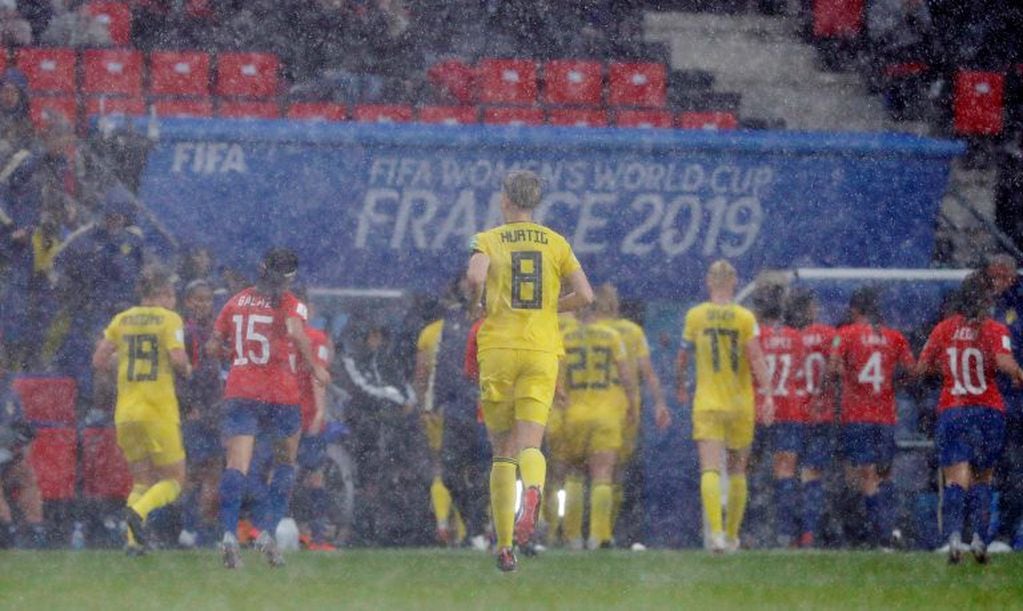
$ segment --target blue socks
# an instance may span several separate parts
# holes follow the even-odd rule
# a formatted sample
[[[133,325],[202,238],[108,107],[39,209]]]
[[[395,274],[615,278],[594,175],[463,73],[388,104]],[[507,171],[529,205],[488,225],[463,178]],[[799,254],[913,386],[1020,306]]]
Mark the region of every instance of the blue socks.
[[[199,501],[198,486],[182,496],[182,529],[193,533],[197,532],[199,525]]]
[[[219,515],[222,534],[230,533],[232,537],[236,535],[242,498],[246,483],[246,476],[237,469],[227,468],[222,473],[219,490],[220,498],[220,510]]]
[[[323,488],[313,488],[309,490],[308,499],[313,512],[313,517],[309,523],[311,539],[314,543],[322,543],[326,542],[327,518],[327,507],[329,503],[329,497],[327,491]]]
[[[984,543],[988,544],[991,540],[990,523],[992,500],[992,492],[990,484],[973,484],[967,494],[966,503],[974,531],[979,534]]]
[[[815,541],[818,536],[819,525],[825,499],[824,489],[821,480],[812,480],[803,483],[802,488],[803,505],[802,506],[802,533],[811,533]]]
[[[799,482],[795,477],[776,479],[774,483],[774,499],[777,534],[789,538],[790,543],[794,543],[799,535],[798,529],[797,516],[799,497]]]
[[[877,496],[880,503],[877,527],[883,545],[890,538],[896,526],[898,507],[898,501],[894,483],[886,480],[880,483]]]
[[[947,539],[952,533],[962,533],[964,520],[965,491],[958,484],[950,484],[945,486],[943,493],[942,506],[942,516],[943,536]]]
[[[257,525],[260,529],[274,534],[277,526],[286,513],[290,497],[295,481],[295,466],[278,462],[274,467],[270,482],[262,499],[257,500],[256,507],[256,513],[259,522]]]

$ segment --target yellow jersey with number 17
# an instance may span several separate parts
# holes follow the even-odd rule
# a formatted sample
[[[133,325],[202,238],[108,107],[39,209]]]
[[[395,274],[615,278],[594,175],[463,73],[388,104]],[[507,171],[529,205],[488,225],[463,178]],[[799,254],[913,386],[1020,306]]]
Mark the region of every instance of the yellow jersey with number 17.
[[[116,344],[118,363],[117,386],[117,401],[115,413],[115,423],[134,421],[149,421],[180,422],[180,417],[174,382],[174,375],[170,360],[170,350],[184,348],[183,322],[178,314],[165,308],[137,306],[117,314],[104,332],[104,338]]]
[[[686,315],[683,340],[689,344],[695,354],[694,360],[696,388],[693,404],[693,411],[753,411],[754,398],[751,369],[744,350],[748,341],[760,334],[753,313],[738,304],[717,304],[705,302],[689,310]]]
[[[495,348],[541,351],[561,355],[563,351],[557,311],[562,279],[581,267],[566,239],[549,228],[530,222],[517,222],[507,224],[476,234],[470,245],[471,252],[481,252],[489,257],[490,262],[486,284],[486,318],[478,333],[478,348],[480,353]]]

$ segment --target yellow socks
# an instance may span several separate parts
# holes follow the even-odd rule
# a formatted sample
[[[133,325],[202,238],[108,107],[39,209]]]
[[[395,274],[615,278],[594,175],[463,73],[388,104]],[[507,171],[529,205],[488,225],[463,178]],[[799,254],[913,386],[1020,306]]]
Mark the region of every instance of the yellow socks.
[[[129,506],[145,520],[151,511],[171,503],[180,495],[181,487],[177,480],[171,479],[166,479],[158,482],[151,487],[134,503]]]
[[[443,483],[441,476],[436,476],[433,480],[430,489],[431,504],[435,517],[438,526],[448,526],[452,502],[450,493]]]
[[[608,482],[593,484],[591,491],[590,539],[595,541],[598,545],[611,540],[612,534],[611,516],[613,501],[613,494],[612,487]]]
[[[494,457],[490,477],[491,506],[497,538],[497,548],[512,547],[515,516],[517,465],[515,459],[503,457]]]
[[[623,488],[621,484],[616,483],[612,485],[612,501],[611,522],[612,532],[619,516],[624,497]]]
[[[717,534],[723,532],[722,523],[722,510],[720,480],[720,472],[708,470],[702,472],[700,486],[701,497],[705,515],[708,521],[712,534]]]
[[[726,525],[728,537],[733,540],[738,539],[739,532],[741,527],[748,496],[748,489],[746,475],[730,475],[728,493],[728,502],[727,521]]]
[[[547,465],[545,457],[539,449],[535,448],[526,448],[519,453],[518,457],[518,466],[524,488],[537,487],[542,491],[545,483]]]
[[[574,477],[570,477],[566,480],[565,487],[566,498],[565,503],[565,512],[562,521],[562,531],[564,540],[569,543],[582,539],[582,526],[584,499],[584,482]]]
[[[145,493],[149,488],[149,486],[142,484],[134,484],[126,501],[126,505],[130,507],[138,501]]]

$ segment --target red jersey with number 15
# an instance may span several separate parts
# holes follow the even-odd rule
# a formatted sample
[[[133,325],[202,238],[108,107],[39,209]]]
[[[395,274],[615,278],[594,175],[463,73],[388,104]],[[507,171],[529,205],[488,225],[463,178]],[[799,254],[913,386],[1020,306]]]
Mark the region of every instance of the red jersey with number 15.
[[[786,326],[761,326],[759,340],[771,380],[771,386],[775,407],[774,422],[803,422],[800,393],[803,383],[800,369],[804,352],[800,333],[796,329]],[[757,408],[758,423],[763,421],[760,406],[762,402],[758,392],[757,401]]]
[[[897,331],[883,326],[876,326],[866,323],[855,323],[839,328],[834,340],[834,353],[842,365],[843,374],[842,379],[841,423],[895,424],[897,420],[894,384],[895,369],[900,365],[907,370],[913,368],[914,360],[905,337]]]
[[[802,396],[803,406],[806,422],[814,424],[829,423],[833,422],[835,414],[835,394],[832,388],[824,389],[824,380],[836,331],[832,326],[816,323],[802,329],[801,333],[804,351],[804,358],[802,366],[802,373],[805,386]]]
[[[300,367],[297,374],[300,394],[300,402],[303,432],[308,432],[316,412],[315,398],[313,386],[314,381],[311,370],[307,367]],[[329,367],[330,351],[327,335],[321,330],[311,327],[306,327],[305,332],[310,341],[310,347],[315,363],[325,368]]]
[[[973,324],[960,314],[941,321],[933,330],[922,352],[920,360],[930,366],[939,366],[943,376],[943,386],[938,405],[938,413],[952,408],[968,406],[983,407],[1004,411],[1004,403],[996,382],[996,357],[1000,354],[1012,354],[1008,328],[990,318]]]
[[[261,294],[254,286],[239,292],[226,303],[217,318],[215,329],[225,340],[230,349],[231,364],[224,392],[224,398],[250,399],[263,402],[298,406],[300,398],[291,342],[287,334],[286,319],[293,317],[306,321],[308,308],[290,292],[284,292],[277,307],[273,307],[269,297]]]

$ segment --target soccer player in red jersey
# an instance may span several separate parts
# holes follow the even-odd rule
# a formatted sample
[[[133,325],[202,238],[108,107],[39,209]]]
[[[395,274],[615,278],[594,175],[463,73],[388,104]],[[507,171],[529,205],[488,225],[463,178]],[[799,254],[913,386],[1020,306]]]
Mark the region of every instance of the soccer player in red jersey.
[[[1003,447],[1005,428],[1005,410],[1003,398],[997,386],[996,373],[1001,372],[1010,376],[1016,385],[1023,384],[1023,371],[1013,357],[1007,327],[991,319],[989,314],[993,299],[993,288],[989,276],[976,272],[965,280],[960,291],[958,312],[940,322],[933,330],[921,354],[917,369],[919,375],[941,373],[943,384],[937,407],[938,416],[936,436],[940,463],[945,481],[942,504],[942,526],[948,538],[949,562],[954,564],[960,561],[964,514],[969,511],[974,532],[970,548],[978,563],[986,563],[990,516],[992,476]]]
[[[244,289],[232,297],[221,310],[207,348],[211,354],[229,358],[231,363],[225,387],[222,432],[226,439],[227,457],[220,487],[220,518],[223,535],[221,549],[225,568],[240,567],[240,555],[236,533],[240,507],[257,434],[269,437],[275,442],[275,462],[267,491],[257,510],[257,527],[262,531],[256,545],[273,567],[284,564],[273,537],[277,524],[284,515],[295,477],[295,464],[301,428],[300,399],[297,367],[308,368],[319,383],[326,384],[330,377],[315,358],[306,331],[307,307],[288,290],[298,268],[298,258],[291,250],[274,248],[267,252],[260,266],[260,276],[255,286]],[[293,349],[301,363],[292,358]]]
[[[882,324],[878,292],[870,288],[860,288],[851,295],[849,306],[851,323],[838,328],[834,339],[830,365],[841,381],[841,434],[842,454],[848,465],[847,474],[862,495],[873,543],[887,548],[893,543],[896,503],[893,483],[880,474],[892,464],[895,452],[894,430],[897,420],[895,396],[895,379],[898,370],[911,374],[915,364],[907,340],[901,333]]]
[[[778,541],[784,547],[796,544],[800,533],[797,509],[799,505],[799,482],[796,478],[796,470],[803,443],[803,434],[801,402],[797,393],[802,382],[798,374],[803,358],[802,338],[797,330],[782,324],[784,287],[777,285],[767,285],[760,288],[754,296],[753,303],[760,327],[759,341],[764,355],[770,381],[769,389],[774,401],[774,422],[767,429],[773,465],[774,488],[773,501]],[[763,400],[758,395],[758,404]]]
[[[803,361],[798,367],[803,388],[798,393],[803,425],[802,443],[799,459],[802,500],[800,547],[813,547],[818,535],[820,519],[825,502],[822,474],[831,462],[834,448],[831,428],[835,417],[835,387],[826,383],[827,365],[836,331],[829,325],[817,322],[817,307],[814,295],[809,289],[797,287],[790,289],[785,308],[786,323],[800,332],[803,348]]]

